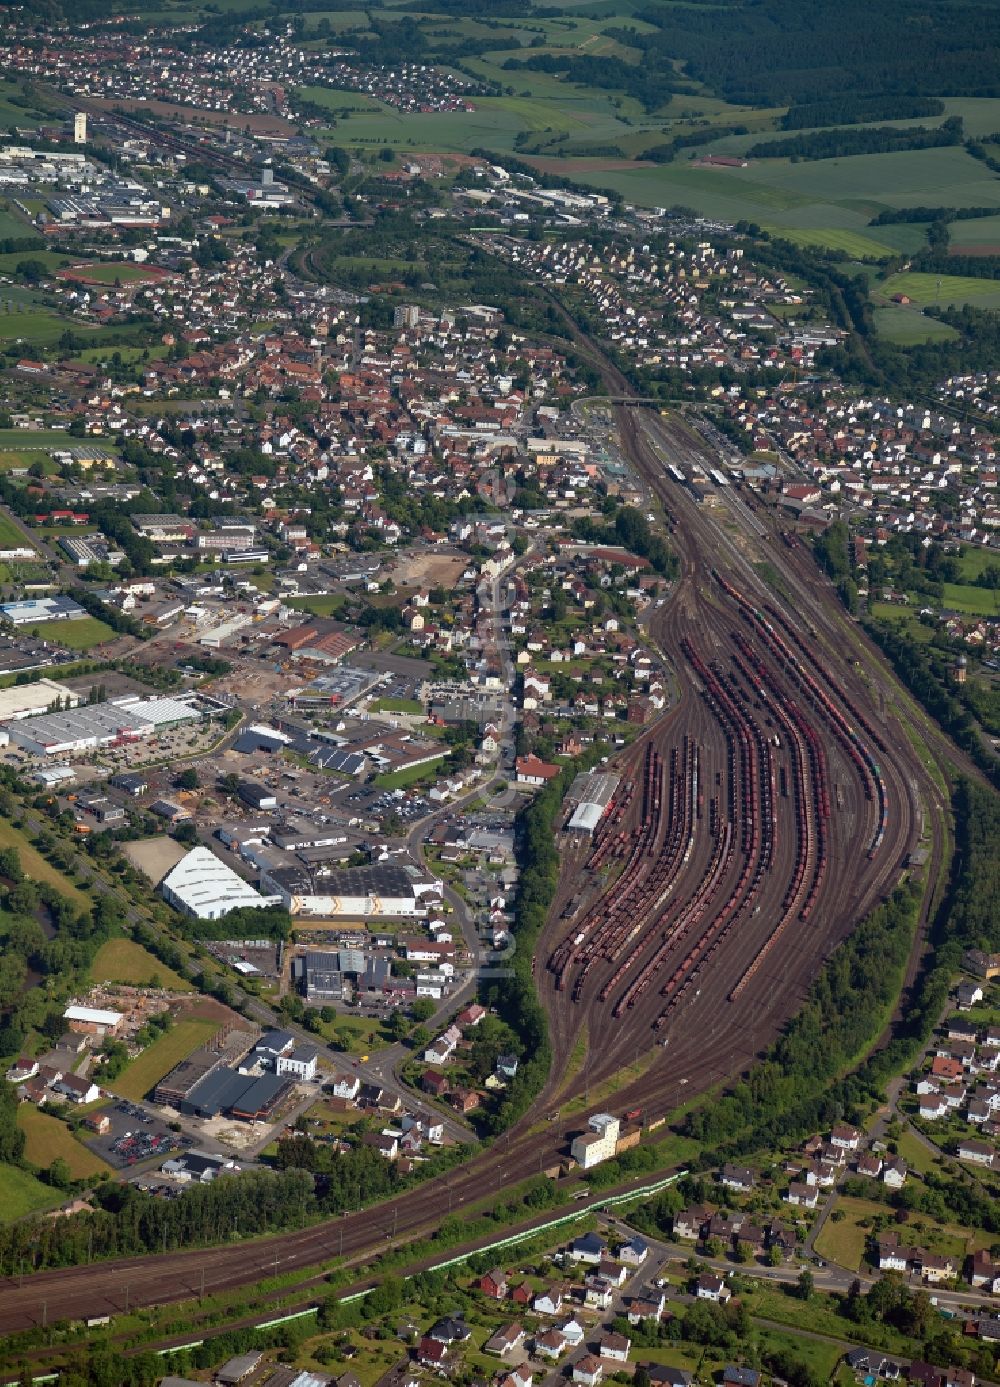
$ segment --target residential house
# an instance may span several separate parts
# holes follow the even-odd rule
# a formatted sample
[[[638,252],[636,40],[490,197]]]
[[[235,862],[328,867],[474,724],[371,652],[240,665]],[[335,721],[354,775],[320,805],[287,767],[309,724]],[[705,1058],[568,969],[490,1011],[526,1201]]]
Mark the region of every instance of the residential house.
[[[628,1361],[631,1348],[631,1340],[622,1334],[607,1332],[598,1337],[598,1352],[600,1357],[617,1363],[624,1363]]]
[[[525,1332],[523,1326],[515,1321],[498,1329],[483,1345],[484,1351],[503,1357],[516,1350],[525,1342]]]
[[[574,1363],[572,1371],[572,1381],[583,1387],[600,1387],[603,1378],[604,1368],[600,1359],[588,1353]]]
[[[726,1303],[731,1297],[731,1291],[722,1278],[709,1273],[705,1273],[698,1277],[695,1289],[696,1298],[712,1301],[716,1303]]]

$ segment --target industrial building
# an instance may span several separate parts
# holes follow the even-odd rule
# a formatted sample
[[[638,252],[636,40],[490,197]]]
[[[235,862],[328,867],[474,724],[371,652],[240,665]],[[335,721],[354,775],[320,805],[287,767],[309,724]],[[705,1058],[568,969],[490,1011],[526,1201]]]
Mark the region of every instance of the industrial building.
[[[74,563],[81,568],[86,568],[93,564],[106,564],[111,567],[116,567],[123,562],[125,555],[123,551],[112,545],[100,534],[93,534],[84,536],[62,536],[59,540],[59,545]]]
[[[11,602],[0,605],[0,616],[14,626],[18,627],[59,620],[73,620],[86,618],[87,614],[84,608],[70,598],[62,596],[50,596]]]
[[[296,1080],[290,1076],[270,1074],[256,1076],[243,1074],[231,1068],[221,1066],[212,1070],[183,1097],[177,1106],[180,1112],[186,1115],[211,1119],[223,1114],[248,1121],[266,1120],[292,1092]]]
[[[575,1138],[571,1145],[571,1154],[581,1167],[585,1170],[614,1157],[616,1153],[620,1127],[619,1119],[607,1113],[598,1113],[591,1117],[588,1123],[589,1131]]]
[[[0,690],[0,724],[44,714],[58,699],[66,709],[74,707],[81,702],[81,695],[67,686],[43,677],[30,685],[22,685]]]
[[[427,880],[396,865],[382,865],[342,869],[319,866],[310,869],[300,863],[262,870],[261,888],[275,894],[292,915],[311,915],[355,918],[375,916],[412,916],[420,911],[423,898],[428,895],[439,896],[441,889],[439,882]]]
[[[205,846],[194,847],[166,876],[161,883],[161,891],[166,901],[180,911],[197,919],[216,920],[236,909],[265,907],[281,903],[278,895],[263,896]]]
[[[62,1016],[71,1032],[101,1037],[118,1035],[123,1019],[123,1014],[113,1010],[99,1009],[71,1003],[64,1012]]]
[[[292,966],[292,976],[299,986],[306,1000],[313,1002],[338,1002],[344,1000],[344,981],[339,952],[311,951],[294,959]]]
[[[620,776],[599,772],[583,773],[576,777],[567,795],[568,802],[575,805],[567,826],[571,830],[593,833],[605,813],[619,783]]]
[[[61,755],[144,739],[161,730],[201,718],[202,714],[192,701],[165,697],[145,700],[130,697],[32,717],[8,727],[11,739],[31,754],[40,756]]]

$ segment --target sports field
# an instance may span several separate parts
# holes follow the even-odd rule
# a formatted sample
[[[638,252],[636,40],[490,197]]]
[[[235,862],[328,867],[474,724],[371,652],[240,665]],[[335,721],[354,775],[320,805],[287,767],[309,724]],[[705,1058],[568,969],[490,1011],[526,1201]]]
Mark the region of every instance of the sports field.
[[[158,1039],[127,1066],[119,1076],[107,1085],[115,1092],[134,1101],[138,1101],[151,1091],[164,1075],[212,1037],[218,1029],[218,1023],[208,1020],[187,1019],[176,1023],[172,1029]]]
[[[65,1160],[74,1179],[94,1177],[110,1170],[109,1165],[77,1140],[64,1121],[40,1111],[28,1102],[18,1108],[17,1124],[26,1134],[25,1158],[33,1165],[45,1170],[57,1157]]]
[[[106,941],[100,948],[88,972],[90,979],[95,982],[107,981],[145,986],[155,979],[158,985],[166,989],[187,992],[192,990],[191,984],[135,942],[129,939],[119,938]]]

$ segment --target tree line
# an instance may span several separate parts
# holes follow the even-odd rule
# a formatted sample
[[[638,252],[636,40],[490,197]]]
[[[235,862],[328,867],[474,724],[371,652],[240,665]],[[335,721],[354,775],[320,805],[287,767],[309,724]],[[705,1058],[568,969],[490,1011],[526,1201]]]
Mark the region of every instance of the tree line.
[[[895,94],[863,95],[844,92],[842,96],[821,101],[805,102],[791,106],[778,122],[779,129],[790,130],[835,125],[848,125],[881,120],[897,120],[944,115],[944,104],[938,98]]]
[[[752,145],[745,151],[748,158],[783,158],[817,160],[961,145],[963,138],[963,120],[958,116],[949,118],[936,127],[916,126],[901,128],[890,126],[866,127],[837,127],[811,131],[783,139],[763,141]]]

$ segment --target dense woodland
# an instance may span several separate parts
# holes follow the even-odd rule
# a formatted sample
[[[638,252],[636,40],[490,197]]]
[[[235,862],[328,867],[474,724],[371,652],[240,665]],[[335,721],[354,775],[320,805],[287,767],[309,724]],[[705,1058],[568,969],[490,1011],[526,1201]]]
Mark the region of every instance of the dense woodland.
[[[842,100],[845,92],[917,95],[995,95],[999,93],[1000,13],[995,5],[948,0],[932,6],[927,0],[898,0],[894,4],[872,5],[869,0],[847,0],[839,5],[793,0],[740,0],[724,7],[701,1],[686,6],[650,2],[634,16],[658,27],[639,41],[647,63],[668,71],[672,60],[680,58],[691,75],[728,100],[738,103],[772,105]]]

